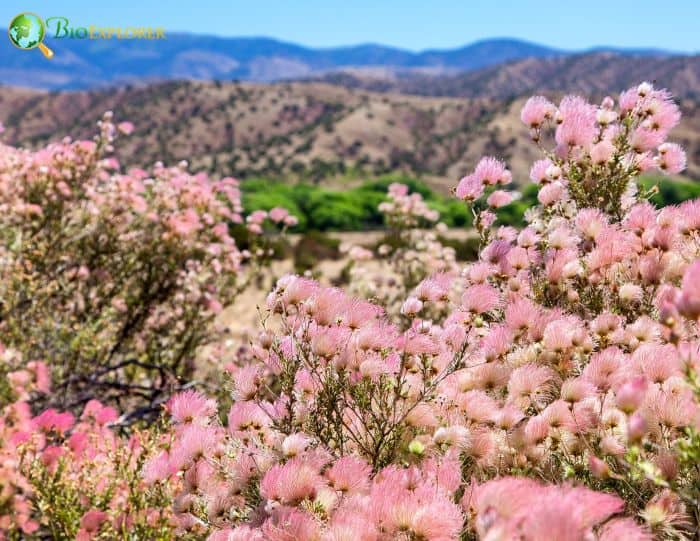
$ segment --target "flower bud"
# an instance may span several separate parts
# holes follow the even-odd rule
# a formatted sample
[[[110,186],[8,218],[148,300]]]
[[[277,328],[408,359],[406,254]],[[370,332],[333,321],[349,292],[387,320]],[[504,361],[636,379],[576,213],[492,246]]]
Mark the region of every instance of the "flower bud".
[[[423,303],[415,297],[409,297],[403,304],[400,312],[408,317],[414,317],[420,312],[423,307]]]
[[[299,455],[308,447],[310,440],[307,436],[299,433],[295,433],[286,437],[282,443],[282,452],[287,457],[293,457]]]
[[[613,109],[615,103],[614,99],[610,96],[606,96],[602,101],[601,103],[601,107],[608,110]]]
[[[425,446],[421,442],[414,438],[409,444],[408,449],[410,453],[418,456],[422,456],[425,450]]]
[[[265,349],[270,349],[271,346],[272,348],[273,342],[273,337],[270,333],[266,332],[262,332],[259,334],[259,338],[260,346]]]
[[[552,164],[553,165],[548,166],[545,171],[545,175],[548,180],[553,181],[560,179],[562,175],[562,171],[560,167]]]
[[[642,82],[637,88],[637,94],[642,97],[643,97],[647,96],[653,89],[653,87],[650,83],[646,82]]]
[[[314,501],[317,504],[327,513],[334,508],[337,503],[338,499],[338,493],[334,490],[327,488],[322,488],[317,492],[316,497]]]
[[[607,479],[610,475],[610,471],[607,463],[593,455],[589,456],[589,468],[594,477],[601,479]]]

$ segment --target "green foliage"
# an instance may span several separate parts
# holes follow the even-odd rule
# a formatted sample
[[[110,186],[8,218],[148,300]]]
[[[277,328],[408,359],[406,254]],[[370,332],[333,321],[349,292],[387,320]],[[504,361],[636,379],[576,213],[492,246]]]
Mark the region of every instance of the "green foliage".
[[[64,458],[60,458],[54,466],[48,466],[36,458],[22,465],[25,474],[34,491],[34,503],[40,514],[44,528],[49,532],[52,540],[67,541],[75,539],[80,529],[81,519],[86,512],[92,510],[107,512],[107,518],[92,538],[101,541],[132,541],[140,539],[163,541],[173,539],[173,523],[169,506],[173,497],[166,485],[144,486],[141,477],[141,472],[147,453],[135,451],[124,445],[100,457],[95,463],[86,463],[84,470],[71,468],[71,464]],[[180,534],[181,541],[201,541],[202,537],[192,533]],[[149,447],[153,446],[159,432],[154,431],[152,439],[143,442]],[[129,514],[130,520],[126,522],[119,520],[122,513]],[[102,475],[95,476],[93,469],[101,471]]]
[[[365,183],[358,187],[345,190],[333,190],[307,184],[287,184],[280,181],[261,179],[251,179],[242,183],[244,208],[251,211],[258,209],[268,210],[277,206],[285,207],[299,219],[299,224],[293,230],[298,232],[317,231],[355,231],[381,228],[384,224],[382,215],[378,209],[378,205],[385,200],[388,186],[394,182],[406,183],[412,192],[421,193],[431,207],[440,212],[443,221],[450,227],[463,227],[471,225],[471,217],[465,206],[455,199],[437,194],[418,179],[396,175],[388,175]]]
[[[465,204],[453,197],[439,194],[418,178],[391,173],[366,182],[359,186],[345,190],[334,190],[308,184],[290,184],[280,181],[265,179],[250,179],[242,183],[244,205],[247,211],[259,209],[267,210],[278,206],[286,208],[299,219],[299,224],[293,230],[297,232],[318,231],[357,231],[380,228],[384,225],[382,216],[377,207],[386,197],[387,187],[394,182],[406,184],[412,192],[420,193],[429,206],[440,213],[441,221],[450,227],[466,228],[472,225],[472,216]],[[643,191],[658,185],[658,192],[650,200],[657,206],[676,204],[689,199],[700,197],[700,183],[671,180],[665,177],[643,177],[640,181]],[[500,225],[522,226],[524,213],[527,209],[538,204],[537,199],[538,185],[528,184],[521,189],[522,197],[497,211]]]
[[[656,186],[659,191],[649,199],[658,207],[677,204],[687,200],[700,197],[700,183],[691,181],[670,180],[664,177],[647,176],[640,179],[641,189],[649,190]]]

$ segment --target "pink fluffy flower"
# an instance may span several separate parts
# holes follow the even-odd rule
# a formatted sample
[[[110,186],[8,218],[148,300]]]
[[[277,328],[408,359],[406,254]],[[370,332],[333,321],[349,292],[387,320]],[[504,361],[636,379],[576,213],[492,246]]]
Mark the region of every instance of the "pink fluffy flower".
[[[539,184],[543,184],[552,180],[547,173],[549,169],[553,164],[550,159],[542,159],[534,162],[530,170],[529,176],[532,182]]]
[[[658,131],[648,129],[640,125],[632,134],[630,138],[630,144],[635,151],[640,154],[654,149],[663,143],[665,138],[665,134]]]
[[[566,192],[565,188],[561,182],[553,182],[542,187],[538,193],[538,200],[545,206],[550,206],[559,201],[562,200]]]
[[[255,529],[245,525],[230,529],[217,530],[207,538],[207,541],[265,541],[263,534],[259,529]]]
[[[33,422],[36,427],[46,432],[54,431],[60,434],[64,434],[73,427],[75,420],[74,416],[68,412],[60,413],[53,409],[48,409],[33,419]]]
[[[262,225],[265,220],[268,216],[268,212],[261,210],[256,210],[249,215],[246,219],[247,224],[251,224]]]
[[[503,162],[493,157],[484,157],[478,162],[473,175],[484,185],[509,184],[512,179],[511,173],[507,169]]]
[[[687,268],[683,277],[681,293],[677,303],[679,311],[683,314],[692,319],[696,319],[700,317],[700,260],[697,260]]]
[[[371,471],[370,467],[363,459],[349,455],[337,460],[325,474],[329,480],[329,484],[334,489],[350,495],[363,493],[369,489],[369,478]]]
[[[93,509],[83,515],[80,521],[80,525],[83,530],[90,533],[96,533],[99,529],[102,524],[109,516],[104,511]]]
[[[535,402],[539,400],[541,395],[548,390],[549,385],[555,378],[555,374],[551,369],[545,366],[539,366],[532,364],[528,364],[515,369],[511,374],[507,385],[509,400],[518,407],[527,407],[531,402]]]
[[[641,528],[633,519],[625,518],[617,518],[608,522],[601,528],[599,536],[599,541],[653,541],[653,537],[651,533]]]
[[[142,476],[145,483],[149,485],[162,481],[168,478],[171,474],[169,456],[167,451],[163,451],[158,454],[151,457],[145,462],[142,471]]]
[[[663,143],[658,148],[658,152],[657,163],[660,170],[667,174],[677,174],[683,171],[686,167],[686,154],[680,146],[674,143]]]
[[[403,304],[401,308],[401,313],[409,317],[413,317],[417,315],[421,311],[423,307],[423,302],[417,298],[413,297],[409,297]]]
[[[614,145],[608,140],[603,140],[592,145],[590,151],[591,160],[592,160],[594,164],[602,164],[608,161],[613,155],[615,151]]]
[[[561,102],[559,107],[560,123],[556,130],[555,139],[558,144],[567,147],[578,146],[588,148],[593,141],[597,133],[596,118],[596,108],[578,96],[567,96]]]
[[[126,121],[125,121],[118,124],[117,128],[121,133],[125,135],[129,135],[133,132],[134,128],[134,127],[133,123]]]
[[[292,508],[280,508],[262,526],[262,536],[265,541],[294,541],[299,540],[320,541],[320,526],[313,516],[308,513]]]
[[[217,430],[211,427],[207,427],[194,424],[187,424],[179,434],[172,448],[170,455],[170,465],[173,472],[190,468],[198,461],[203,458],[214,449],[219,438]]]
[[[98,425],[104,425],[116,421],[119,416],[118,412],[112,407],[102,405],[98,400],[91,400],[86,404],[80,419],[87,420],[93,419]]]
[[[462,178],[458,184],[455,194],[458,198],[465,201],[474,201],[483,195],[484,189],[484,185],[476,175],[472,174]]]
[[[647,379],[642,376],[638,376],[631,379],[619,387],[615,394],[616,404],[621,410],[627,413],[631,413],[637,410],[642,404],[646,394],[648,383]]]
[[[269,211],[269,217],[273,222],[278,223],[283,222],[290,215],[287,209],[280,207],[275,207]]]
[[[284,464],[273,466],[265,475],[260,484],[260,492],[263,497],[269,500],[273,500],[287,505],[296,505],[307,499],[313,499],[317,491],[322,485],[323,481],[316,467],[298,458],[294,458]]]
[[[474,314],[482,314],[494,309],[500,303],[500,297],[498,291],[492,286],[485,284],[478,284],[469,287],[465,291],[462,298],[462,306],[468,311]]]
[[[521,120],[528,128],[538,128],[543,124],[545,120],[552,119],[556,110],[555,106],[545,98],[541,96],[533,96],[528,99],[521,111]]]
[[[621,93],[619,101],[620,105],[620,109],[624,112],[629,112],[633,110],[636,106],[640,99],[640,95],[638,93],[636,88],[631,88]]]
[[[217,406],[215,401],[207,398],[197,391],[192,390],[188,390],[173,396],[168,402],[166,407],[172,418],[176,423],[185,424],[194,423],[203,424],[207,424],[212,416],[216,411]]]
[[[494,208],[500,208],[509,204],[514,200],[514,193],[502,190],[497,190],[491,193],[487,199],[487,204]]]
[[[445,541],[457,538],[462,529],[464,520],[461,511],[457,505],[445,499],[439,498],[435,498],[421,504],[411,518],[409,529],[417,539],[423,539],[427,541]]]

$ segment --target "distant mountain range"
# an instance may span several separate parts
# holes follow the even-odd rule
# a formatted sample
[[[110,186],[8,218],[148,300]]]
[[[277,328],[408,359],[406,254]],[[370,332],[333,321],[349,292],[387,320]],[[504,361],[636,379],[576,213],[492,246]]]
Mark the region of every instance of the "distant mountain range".
[[[126,84],[141,85],[161,80],[187,79],[192,80],[229,80],[233,79],[267,82],[289,79],[313,78],[341,71],[384,77],[413,78],[419,85],[422,78],[436,75],[458,77],[463,73],[525,59],[548,59],[560,61],[581,53],[556,49],[516,39],[494,39],[481,41],[456,49],[414,52],[380,45],[369,45],[316,49],[266,38],[229,38],[184,34],[168,34],[166,40],[91,40],[47,38],[46,43],[57,53],[53,60],[48,61],[37,51],[19,51],[6,40],[0,47],[0,84],[56,90],[82,89]],[[670,52],[653,49],[616,49],[603,47],[588,52],[610,52],[639,60],[672,56]]]
[[[647,80],[673,91],[685,116],[671,137],[687,148],[689,177],[700,180],[700,56],[673,54],[658,50],[598,50],[574,53],[511,39],[486,40],[455,50],[413,52],[376,45],[328,49],[312,49],[268,39],[171,35],[163,42],[54,40],[49,42],[57,56],[49,62],[37,51],[24,52],[0,44],[0,116],[6,128],[2,141],[32,146],[65,136],[90,137],[103,111],[113,110],[117,119],[133,121],[137,130],[119,145],[118,156],[123,164],[145,166],[161,159],[170,164],[186,158],[194,170],[207,170],[218,175],[296,177],[323,182],[352,175],[371,175],[398,170],[420,175],[446,190],[485,153],[507,158],[518,181],[524,181],[536,152],[518,118],[526,96],[542,92],[556,99],[564,92],[577,92],[596,100]]]
[[[586,95],[613,94],[645,80],[652,81],[658,86],[669,88],[676,97],[700,97],[700,55],[656,56],[650,55],[646,56],[607,52],[590,53],[541,58],[531,57],[490,66],[481,69],[446,75],[434,75],[412,72],[377,73],[361,70],[349,70],[321,75],[313,78],[317,81],[374,91],[430,96],[509,99],[532,93],[580,93]]]

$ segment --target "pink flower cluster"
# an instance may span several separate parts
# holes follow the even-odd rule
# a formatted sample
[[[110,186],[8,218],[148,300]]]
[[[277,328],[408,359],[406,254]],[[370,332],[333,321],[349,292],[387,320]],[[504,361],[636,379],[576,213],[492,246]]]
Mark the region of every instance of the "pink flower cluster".
[[[4,343],[23,352],[26,358],[53,358],[60,350],[72,373],[54,369],[53,375],[67,396],[64,403],[83,402],[96,392],[110,400],[139,387],[150,399],[182,377],[190,378],[192,361],[198,347],[211,339],[211,320],[233,299],[245,280],[244,261],[258,256],[238,250],[230,229],[243,221],[239,184],[234,178],[210,179],[204,174],[189,174],[184,163],[172,168],[157,162],[150,171],[131,169],[124,174],[109,153],[118,133],[127,134],[134,128],[127,122],[115,127],[108,112],[99,124],[100,134],[92,141],[64,141],[36,151],[0,146],[0,280],[5,300],[0,307],[0,329]],[[270,220],[283,226],[295,223],[295,218],[278,207],[269,212]],[[257,212],[247,217],[249,231],[257,233],[268,214]]]
[[[268,219],[275,224],[279,224],[288,227],[294,227],[298,222],[297,218],[289,214],[288,210],[281,207],[276,207],[268,211],[257,210],[248,215],[246,219],[248,230],[254,234],[263,234],[262,224]]]
[[[10,378],[20,399],[5,406],[0,411],[0,533],[0,539],[32,539],[40,537],[45,528],[57,535],[60,531],[64,537],[85,541],[96,538],[98,534],[116,534],[127,529],[170,529],[171,511],[159,508],[167,499],[153,497],[149,500],[140,493],[144,487],[139,471],[145,455],[150,452],[152,435],[135,433],[129,438],[122,438],[109,427],[118,420],[118,412],[94,400],[88,401],[78,419],[70,413],[48,409],[33,417],[28,399],[35,394],[50,392],[46,367],[43,363],[27,363],[28,368],[10,373]],[[17,353],[3,348],[3,361],[17,364]],[[20,375],[34,370],[32,378]],[[79,494],[74,500],[71,494]]]
[[[624,509],[624,501],[616,496],[579,487],[544,486],[530,479],[504,478],[490,481],[480,486],[468,488],[463,498],[463,504],[474,518],[475,528],[481,540],[513,540],[517,539],[538,540],[576,541],[584,539],[596,539],[600,541],[651,541],[652,536],[629,518],[612,518]]]
[[[668,91],[655,89],[647,82],[621,93],[616,111],[614,99],[607,97],[597,106],[589,103],[579,96],[568,96],[562,99],[558,108],[541,96],[530,98],[523,107],[521,119],[531,130],[532,139],[541,145],[545,144],[549,126],[555,125],[553,150],[544,152],[546,157],[533,165],[530,176],[534,182],[548,185],[540,191],[540,201],[546,208],[565,201],[579,208],[599,208],[619,218],[635,200],[636,186],[634,179],[640,172],[659,171],[665,174],[678,174],[685,168],[686,160],[685,153],[679,145],[665,142],[669,132],[680,121],[680,111]],[[576,211],[569,208],[569,215]]]
[[[435,211],[429,208],[423,199],[420,193],[409,193],[408,186],[398,183],[392,183],[388,189],[389,200],[380,204],[378,209],[385,215],[387,224],[389,227],[400,227],[405,228],[415,227],[421,224],[436,222],[440,215]]]

